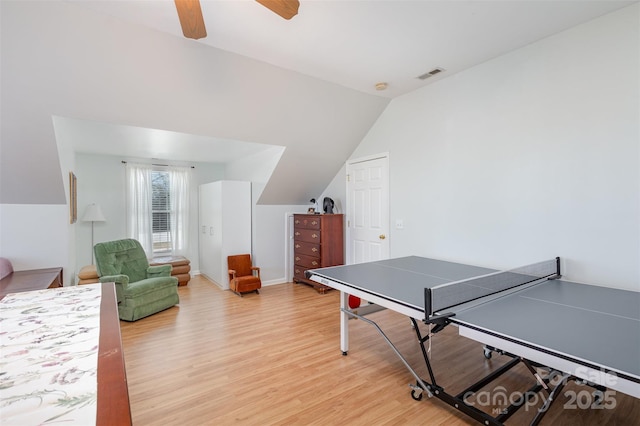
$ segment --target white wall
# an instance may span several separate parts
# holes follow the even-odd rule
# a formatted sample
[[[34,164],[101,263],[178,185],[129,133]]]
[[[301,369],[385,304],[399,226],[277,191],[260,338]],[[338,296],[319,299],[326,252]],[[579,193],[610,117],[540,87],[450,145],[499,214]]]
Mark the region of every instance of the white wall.
[[[165,130],[224,139],[287,146],[286,150],[262,197],[270,203],[303,202],[299,195],[311,190],[320,191],[388,103],[388,99],[364,93],[248,58],[96,12],[78,2],[48,1],[1,1],[0,9],[2,47],[0,103],[4,106],[1,110],[0,202],[16,204],[64,204],[65,196],[56,158],[56,146],[51,125],[52,116]],[[316,155],[313,162],[303,162],[309,152],[319,152],[329,146],[331,155]],[[20,187],[3,183],[18,178]],[[293,176],[297,185],[290,185]]]
[[[414,254],[454,260],[492,267],[506,268],[561,255],[567,279],[640,291],[640,205],[639,8],[637,4],[500,57],[393,100],[353,154],[352,158],[388,151],[390,156],[391,223],[403,218],[404,230],[391,230],[391,256]]]
[[[285,149],[284,147],[278,146],[274,146],[270,148],[247,156],[232,162],[225,164],[224,172],[226,180],[241,180],[266,184],[270,178],[280,159]]]
[[[346,205],[347,201],[346,194],[346,164],[342,166],[342,167],[331,182],[319,197],[317,199],[321,210],[323,206],[323,201],[325,197],[330,197],[334,202],[334,213],[339,213],[346,214]]]
[[[285,218],[288,213],[299,213],[306,212],[307,206],[291,205],[268,205],[260,204],[260,198],[267,182],[285,150],[284,147],[276,146],[268,150],[263,151],[236,161],[225,166],[225,179],[234,180],[243,180],[252,182],[252,258],[254,265],[260,267],[261,279],[263,286],[286,282],[286,268],[292,268],[287,263],[287,246],[289,242]]]
[[[69,173],[75,170],[75,158],[63,141],[57,141],[58,155],[52,157],[42,152],[32,153],[45,157],[51,162],[58,162],[58,179],[63,183],[65,204],[0,204],[0,256],[9,258],[15,271],[53,267],[63,267],[63,285],[74,284],[75,256],[75,235],[76,225],[70,223],[70,210]],[[42,131],[52,137],[55,133],[55,127],[51,119],[42,124]],[[8,182],[2,182],[15,186],[21,186],[20,179],[15,178]],[[23,160],[29,163],[29,157]]]
[[[78,179],[78,206],[79,222],[77,223],[76,244],[77,249],[76,260],[78,270],[83,266],[91,263],[91,222],[82,222],[82,216],[87,205],[91,203],[96,203],[100,205],[105,217],[106,222],[95,222],[94,227],[94,243],[123,238],[127,238],[126,224],[125,167],[121,157],[77,153],[76,158],[76,175]],[[192,187],[190,198],[191,211],[190,218],[190,226],[191,230],[189,234],[190,248],[186,256],[191,262],[192,273],[199,271],[198,250],[198,185],[218,180],[223,178],[223,165],[203,163],[194,163]],[[130,161],[136,159],[123,159]]]
[[[0,204],[0,256],[8,258],[12,263],[14,270],[20,270],[37,269],[53,267],[63,267],[63,276],[65,285],[69,283],[74,269],[68,270],[68,255],[69,209],[67,205],[30,205]]]
[[[65,262],[57,265],[63,267],[63,285],[71,285],[75,284],[75,274],[72,272],[76,270],[76,222],[72,224],[70,219],[71,213],[71,190],[70,173],[75,170],[75,156],[73,152],[67,144],[67,141],[59,136],[55,123],[55,118],[52,118],[51,122],[54,133],[56,136],[56,143],[60,168],[60,172],[65,191],[66,201],[66,220],[61,220],[56,222],[55,227],[66,225],[66,234],[64,238],[55,237],[51,240],[51,235],[45,232],[41,233],[38,241],[42,241],[42,244],[53,247],[54,242],[61,253],[66,251]],[[80,212],[76,199],[76,221]],[[35,262],[33,268],[39,268],[38,263]],[[51,230],[55,235],[59,230],[57,229]],[[41,259],[41,261],[47,262],[49,260]],[[35,212],[31,211],[29,213],[33,214]],[[23,223],[17,226],[23,226]]]
[[[86,206],[91,203],[99,203],[107,221],[94,223],[94,243],[126,237],[125,188],[125,168],[120,157],[77,153],[76,158],[76,175],[78,179],[78,191],[79,221],[76,225],[77,269],[91,263],[91,223],[81,221]],[[275,205],[255,205],[265,184],[254,183],[252,187],[253,208],[252,221],[253,256],[255,264],[261,267],[261,276],[265,285],[285,282],[285,212],[306,212],[306,206]],[[200,184],[226,179],[225,166],[221,164],[194,163],[191,198],[190,233],[190,248],[186,257],[190,258],[192,275],[199,272],[198,223],[198,188]],[[242,180],[249,177],[238,172],[232,180]],[[136,159],[124,159],[132,162]]]
[[[287,244],[289,244],[286,217],[288,213],[305,213],[309,206],[291,205],[261,205],[256,203],[264,188],[263,184],[253,183],[252,188],[253,207],[252,216],[252,248],[254,265],[261,267],[261,279],[264,285],[276,284],[286,282],[286,267],[293,268],[287,264]]]
[[[460,73],[393,101],[350,158],[389,152],[391,172],[391,220],[404,219],[405,229],[391,233],[391,255],[421,254],[503,268],[558,254],[564,258],[568,279],[638,289],[640,280],[640,179],[638,83],[639,67],[638,5],[635,5]],[[54,139],[50,107],[52,100],[69,103],[53,109],[67,116],[154,127],[173,120],[171,128],[212,135],[217,125],[225,126],[226,114],[214,123],[197,115],[176,114],[153,97],[132,95],[130,82],[140,83],[127,71],[119,74],[121,85],[104,85],[106,99],[95,103],[95,82],[76,78],[81,72],[98,71],[98,76],[114,71],[101,63],[67,54],[78,46],[64,43],[47,39],[24,45],[12,44],[13,56],[29,60],[2,62],[22,65],[10,75],[24,77],[9,80],[17,93],[38,93],[38,101],[28,108],[40,111],[38,116],[17,117],[12,129],[32,129],[32,137],[11,137],[16,141]],[[0,210],[0,254],[10,256],[21,269],[74,263],[68,258],[75,240],[78,267],[89,262],[90,226],[81,222],[69,227],[67,205],[1,205]],[[77,161],[79,216],[89,202],[99,202],[110,221],[106,201],[122,196],[116,193],[83,193],[90,179],[108,186],[108,176],[99,174],[100,164],[93,168]],[[261,217],[261,209],[273,209],[273,220],[256,223],[254,232],[268,236],[281,225],[284,236],[284,210],[301,206],[260,206],[255,217]],[[269,265],[279,263],[270,253],[283,252],[283,240],[256,238],[253,254]],[[80,72],[68,73],[65,68],[51,85],[50,69],[39,65],[55,56],[69,58],[69,66]],[[19,24],[38,15],[37,26],[53,21],[28,9],[18,15]],[[255,141],[262,126],[252,130],[252,139],[226,131],[219,136]],[[69,157],[62,152],[60,179],[65,182]],[[106,238],[107,229],[96,223],[96,241]],[[105,227],[114,226],[113,235],[124,229],[117,223],[104,222]],[[339,201],[332,183],[324,193]],[[17,35],[30,25],[11,26]],[[23,161],[37,154],[47,156],[47,152],[33,150]],[[149,81],[145,88],[156,89],[157,81]],[[107,48],[114,58],[120,47]],[[136,102],[125,105],[118,101],[125,98]],[[121,217],[120,205],[112,217]],[[162,112],[150,104],[163,105]],[[75,87],[71,96],[67,88]]]

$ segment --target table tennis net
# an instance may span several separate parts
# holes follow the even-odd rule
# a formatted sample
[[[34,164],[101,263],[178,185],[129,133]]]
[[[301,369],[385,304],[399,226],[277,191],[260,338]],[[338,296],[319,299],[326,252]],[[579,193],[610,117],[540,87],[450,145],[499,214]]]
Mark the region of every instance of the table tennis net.
[[[552,279],[560,276],[560,266],[559,257],[551,260],[536,263],[505,271],[501,271],[458,281],[448,283],[425,289],[425,306],[426,320],[434,314],[449,308],[523,285],[546,279]]]

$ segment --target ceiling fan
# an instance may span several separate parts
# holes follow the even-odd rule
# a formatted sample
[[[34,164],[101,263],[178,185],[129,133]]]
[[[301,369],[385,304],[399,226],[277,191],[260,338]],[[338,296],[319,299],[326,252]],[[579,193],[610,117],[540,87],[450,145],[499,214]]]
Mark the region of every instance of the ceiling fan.
[[[207,36],[205,25],[199,0],[174,0],[178,14],[184,36],[188,38],[197,39],[203,38]],[[299,0],[255,0],[259,3],[285,19],[289,20],[298,13],[299,4]]]

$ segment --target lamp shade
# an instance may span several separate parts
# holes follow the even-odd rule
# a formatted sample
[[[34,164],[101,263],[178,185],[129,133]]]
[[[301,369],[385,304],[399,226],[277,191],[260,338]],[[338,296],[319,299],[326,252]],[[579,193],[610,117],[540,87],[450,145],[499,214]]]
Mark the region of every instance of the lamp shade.
[[[82,220],[86,222],[101,222],[106,220],[103,214],[99,205],[93,203],[88,205],[84,213]]]

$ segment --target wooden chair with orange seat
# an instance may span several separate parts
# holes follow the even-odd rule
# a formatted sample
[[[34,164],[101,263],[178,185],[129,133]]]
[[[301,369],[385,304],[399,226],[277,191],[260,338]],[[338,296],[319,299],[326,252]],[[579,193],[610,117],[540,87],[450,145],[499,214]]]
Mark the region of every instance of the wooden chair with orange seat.
[[[228,262],[230,290],[241,296],[245,293],[252,292],[254,291],[259,294],[259,290],[261,287],[260,268],[252,265],[251,254],[242,254],[236,255],[228,256]]]

